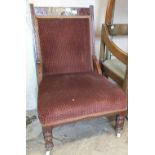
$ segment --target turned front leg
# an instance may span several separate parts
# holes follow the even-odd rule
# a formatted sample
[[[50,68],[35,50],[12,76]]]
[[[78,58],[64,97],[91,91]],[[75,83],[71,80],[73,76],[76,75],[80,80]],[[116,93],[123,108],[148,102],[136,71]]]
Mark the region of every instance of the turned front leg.
[[[119,113],[116,117],[116,127],[115,125],[116,131],[116,136],[119,137],[121,136],[121,132],[123,129],[125,117],[125,113]]]
[[[52,139],[52,127],[43,127],[42,130],[43,130],[43,134],[44,138],[46,151],[51,151],[52,150],[54,145]]]

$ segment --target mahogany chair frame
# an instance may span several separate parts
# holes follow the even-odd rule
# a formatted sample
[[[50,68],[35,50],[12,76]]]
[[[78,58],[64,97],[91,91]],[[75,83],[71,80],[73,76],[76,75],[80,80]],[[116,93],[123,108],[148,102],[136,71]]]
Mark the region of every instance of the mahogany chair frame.
[[[36,55],[36,63],[38,82],[38,86],[42,80],[43,76],[42,60],[41,53],[40,40],[38,30],[38,24],[37,19],[40,18],[52,18],[52,16],[47,13],[46,15],[40,14],[41,15],[36,15],[35,10],[36,6],[35,8],[31,3],[30,7],[31,11],[32,21],[33,24],[36,47],[37,51]],[[66,123],[75,122],[75,120],[72,121],[59,123],[54,126],[42,126],[42,130],[45,142],[45,145],[46,151],[51,151],[54,145],[53,146],[52,135],[52,131],[53,127]],[[124,120],[126,112],[127,111],[118,111],[116,112],[104,114],[104,116],[116,116],[116,125],[115,127],[117,136],[120,136],[120,133],[123,128]],[[94,32],[93,19],[94,21],[93,13],[92,14],[91,18],[90,16],[90,21],[92,36],[92,56],[94,72],[95,72],[101,75],[102,73],[102,71],[99,62],[96,57],[94,53]],[[60,16],[57,18],[72,18],[72,17],[73,16],[69,16],[61,17]],[[42,10],[46,10],[49,8],[43,8],[42,6],[41,10],[38,9],[38,11],[42,11]],[[93,7],[91,6],[90,5],[90,10],[93,12],[93,11]],[[93,116],[89,118],[96,117],[100,117],[98,116]],[[73,18],[77,18],[74,16]],[[82,16],[79,18],[83,18]],[[83,119],[82,117],[81,121]],[[78,122],[80,120],[79,118]],[[41,13],[43,12],[39,12]]]

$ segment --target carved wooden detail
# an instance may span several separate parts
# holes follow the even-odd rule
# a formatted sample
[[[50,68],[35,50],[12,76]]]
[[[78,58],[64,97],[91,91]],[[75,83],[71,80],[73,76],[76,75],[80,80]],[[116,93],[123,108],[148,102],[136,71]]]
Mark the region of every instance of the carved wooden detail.
[[[45,144],[46,151],[47,150],[49,151],[53,149],[54,145],[52,139],[52,127],[43,127],[43,133]]]
[[[35,7],[35,15],[38,16],[74,16],[87,15],[85,16],[90,15],[90,10],[87,8],[70,8],[72,7],[66,8],[60,7],[54,8],[56,7]]]

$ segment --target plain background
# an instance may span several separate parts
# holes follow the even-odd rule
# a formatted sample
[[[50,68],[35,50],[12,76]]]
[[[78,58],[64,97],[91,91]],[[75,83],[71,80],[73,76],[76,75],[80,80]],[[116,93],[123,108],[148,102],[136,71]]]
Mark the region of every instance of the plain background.
[[[154,20],[155,10],[155,1],[151,0],[144,1],[140,0],[129,1],[129,46],[128,48],[130,52],[129,57],[129,155],[151,155],[155,154],[154,144],[155,138],[155,127],[154,123],[155,115],[154,117],[155,109],[155,68],[154,70],[155,64],[155,38],[154,40],[155,32],[155,24]],[[26,88],[26,32],[26,5],[24,1],[18,0],[12,1],[2,1],[0,7],[0,73],[0,120],[1,124],[0,133],[1,146],[0,153],[2,155],[10,154],[11,155],[22,155],[26,154]]]

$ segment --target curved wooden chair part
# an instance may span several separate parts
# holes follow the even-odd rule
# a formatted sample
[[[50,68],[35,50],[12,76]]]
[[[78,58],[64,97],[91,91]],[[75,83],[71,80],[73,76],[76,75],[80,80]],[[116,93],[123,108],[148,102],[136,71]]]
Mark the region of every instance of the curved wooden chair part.
[[[53,149],[52,130],[55,126],[80,120],[103,116],[116,115],[116,134],[119,135],[123,127],[124,118],[127,108],[127,99],[123,91],[117,86],[108,81],[102,74],[99,62],[94,55],[94,45],[93,14],[93,7],[85,8],[55,8],[33,7],[31,4],[31,10],[35,36],[37,49],[37,57],[38,85],[38,116],[41,124],[45,142],[45,147],[48,152]],[[120,59],[126,60],[120,53]],[[106,42],[108,38],[104,38]],[[113,44],[112,48],[116,48]]]
[[[112,24],[113,20],[114,9],[115,5],[115,0],[108,0],[107,8],[106,11],[105,20],[105,24],[109,25]]]
[[[127,33],[127,25],[122,24],[120,25],[116,24],[118,25],[103,25],[102,28],[102,32],[101,37],[102,35],[101,46],[100,57],[100,61],[102,68],[103,72],[106,76],[111,78],[115,81],[122,87],[125,92],[127,91],[127,78],[128,70],[127,72],[128,60],[128,54],[117,46],[114,42],[110,39],[111,35],[118,35],[116,34],[122,35],[126,35]],[[109,59],[107,58],[105,48],[107,48],[112,54],[112,55],[116,57],[116,59]],[[112,31],[111,29],[112,26]]]

